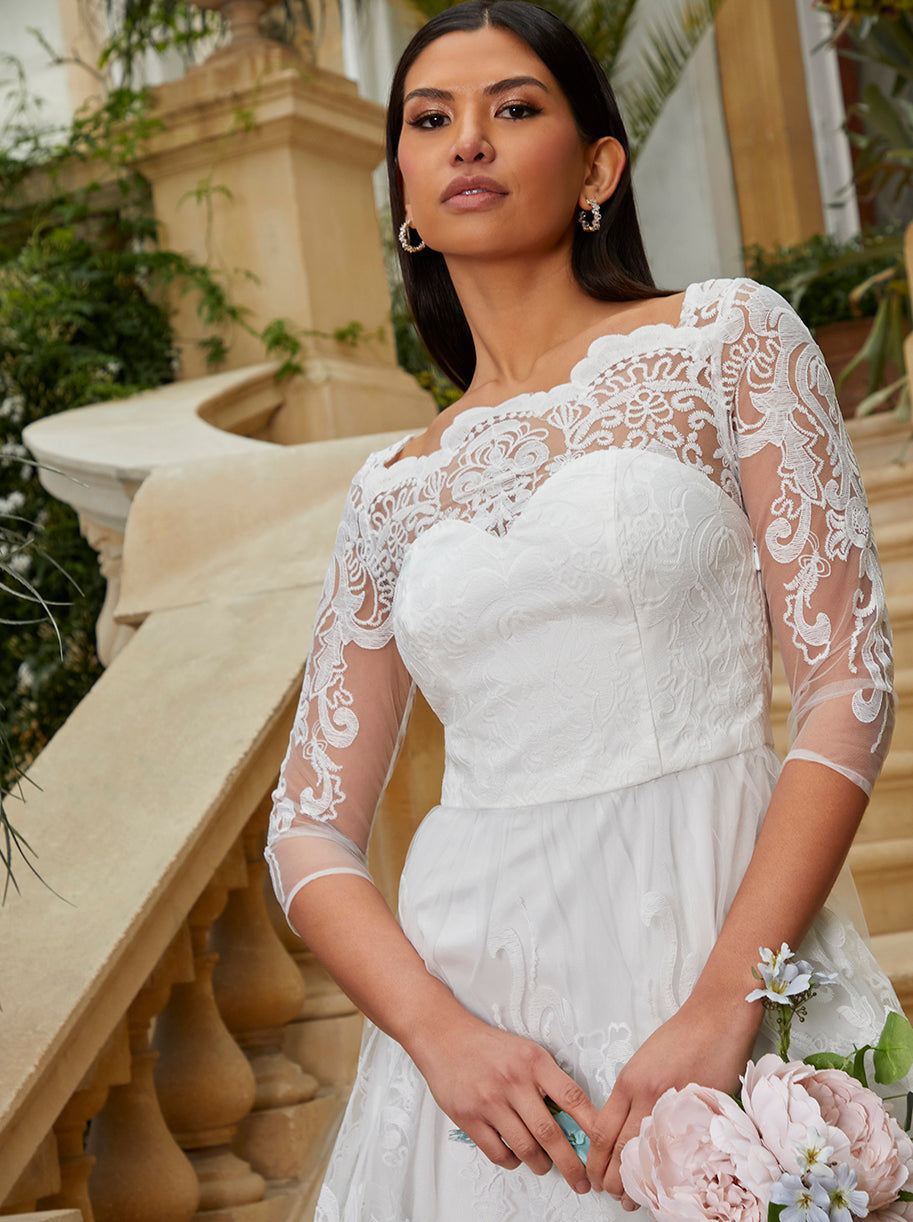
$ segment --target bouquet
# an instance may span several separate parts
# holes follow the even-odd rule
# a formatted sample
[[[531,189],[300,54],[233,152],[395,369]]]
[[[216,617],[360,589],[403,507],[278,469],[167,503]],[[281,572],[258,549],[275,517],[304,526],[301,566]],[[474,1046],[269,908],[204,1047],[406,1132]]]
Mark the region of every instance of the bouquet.
[[[764,949],[754,974],[761,985],[747,996],[775,1013],[779,1050],[747,1065],[739,1098],[695,1084],[665,1092],[622,1152],[622,1179],[627,1196],[648,1209],[657,1222],[775,1222],[852,1222],[852,1218],[877,1218],[884,1222],[913,1222],[913,1143],[909,1138],[913,1093],[906,1094],[905,1128],[901,1127],[868,1083],[869,1053],[877,1085],[896,1083],[913,1066],[913,1028],[904,1016],[890,1012],[877,1043],[853,1050],[850,1055],[824,1051],[797,1062],[789,1060],[789,1035],[794,1015],[802,1019],[817,986],[834,980],[794,957],[785,943],[777,953]]]
[[[785,942],[778,953],[761,948],[761,962],[751,971],[760,984],[746,999],[759,1001],[774,1015],[778,1051],[747,1064],[739,1097],[696,1084],[664,1092],[622,1151],[621,1170],[625,1193],[659,1222],[847,1222],[868,1217],[884,1222],[913,1222],[913,1143],[909,1135],[913,1113],[913,1091],[894,1097],[907,1100],[903,1128],[878,1096],[868,1085],[869,1058],[877,1085],[897,1083],[913,1067],[913,1027],[901,1013],[889,1013],[877,1043],[853,1050],[849,1055],[823,1051],[796,1062],[788,1059],[792,1019],[803,1020],[817,988],[836,979],[795,958]],[[586,1159],[590,1142],[575,1120],[546,1098],[545,1102],[582,1160]],[[471,1141],[461,1130],[451,1130],[452,1139]]]

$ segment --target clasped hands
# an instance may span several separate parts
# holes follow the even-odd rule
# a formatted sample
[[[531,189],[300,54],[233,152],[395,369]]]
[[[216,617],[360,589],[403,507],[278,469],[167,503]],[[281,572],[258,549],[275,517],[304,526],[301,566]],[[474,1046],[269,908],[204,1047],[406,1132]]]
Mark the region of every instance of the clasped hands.
[[[755,1036],[749,1024],[739,1037],[719,1023],[694,1014],[686,1005],[649,1037],[623,1069],[606,1104],[598,1110],[582,1088],[567,1075],[544,1048],[517,1035],[494,1028],[467,1014],[457,1030],[449,1029],[447,1041],[434,1041],[414,1058],[438,1104],[494,1164],[509,1170],[524,1164],[537,1175],[544,1175],[553,1164],[576,1194],[605,1191],[633,1211],[638,1206],[625,1195],[621,1178],[621,1153],[625,1143],[639,1132],[641,1123],[666,1089],[696,1082],[728,1091],[736,1090]],[[590,1139],[590,1150],[585,1167],[544,1103],[546,1095],[573,1118]]]

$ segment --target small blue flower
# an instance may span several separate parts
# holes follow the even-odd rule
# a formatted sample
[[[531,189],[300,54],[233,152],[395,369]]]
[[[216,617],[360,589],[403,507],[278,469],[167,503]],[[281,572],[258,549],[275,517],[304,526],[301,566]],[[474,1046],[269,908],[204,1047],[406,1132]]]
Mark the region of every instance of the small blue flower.
[[[780,1222],[829,1222],[830,1196],[817,1180],[813,1178],[807,1186],[799,1176],[784,1174],[779,1182],[771,1187],[770,1198],[771,1202],[785,1207],[780,1217]]]
[[[830,1211],[829,1215],[831,1222],[852,1222],[851,1214],[861,1219],[868,1215],[868,1195],[866,1191],[856,1189],[857,1175],[848,1165],[842,1164],[831,1170],[828,1175],[819,1177],[818,1181],[823,1189],[829,1194],[830,1204]]]

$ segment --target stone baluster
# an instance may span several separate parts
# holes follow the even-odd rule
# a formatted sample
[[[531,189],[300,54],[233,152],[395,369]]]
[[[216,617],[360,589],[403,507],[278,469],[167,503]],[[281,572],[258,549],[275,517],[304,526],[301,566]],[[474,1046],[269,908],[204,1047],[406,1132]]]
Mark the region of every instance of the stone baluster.
[[[12,1188],[0,1206],[0,1216],[28,1214],[34,1211],[40,1198],[59,1189],[60,1183],[60,1172],[56,1139],[53,1130],[46,1134]]]
[[[248,1056],[256,1078],[256,1094],[253,1110],[241,1121],[234,1149],[262,1174],[273,1179],[295,1179],[307,1163],[313,1141],[327,1119],[316,1096],[320,1084],[282,1051],[284,1025],[299,1015],[306,995],[301,975],[273,930],[264,900],[263,883],[266,867],[261,853],[268,807],[262,806],[246,828],[242,838],[248,873],[248,886],[230,892],[226,907],[211,929],[210,946],[219,956],[212,976],[216,1000],[230,1031]]]
[[[264,1200],[265,1180],[230,1149],[239,1123],[254,1103],[256,1084],[251,1065],[228,1030],[217,1007],[212,985],[212,975],[217,955],[206,948],[210,927],[225,905],[229,888],[245,887],[247,880],[243,849],[237,844],[189,913],[188,922],[195,971],[194,980],[173,985],[168,1003],[156,1021],[153,1045],[160,1055],[155,1067],[155,1084],[164,1118],[194,1167],[200,1186],[199,1217],[215,1218],[213,1211],[230,1211],[233,1218],[240,1208]],[[257,1210],[241,1210],[245,1218],[257,1216]]]
[[[128,1010],[127,1021],[131,1059],[130,1083],[110,1087],[106,1104],[91,1123],[87,1151],[97,1159],[89,1177],[89,1190],[96,1222],[190,1222],[196,1212],[199,1198],[198,1182],[192,1166],[169,1131],[157,1099],[153,1079],[154,1064],[158,1054],[149,1047],[150,1021],[163,1009],[173,982],[193,979],[193,965],[189,938],[185,927],[173,941]]]
[[[79,1209],[84,1222],[96,1222],[89,1194],[88,1180],[96,1158],[84,1150],[87,1124],[102,1108],[112,1085],[130,1082],[130,1050],[127,1024],[125,1019],[116,1027],[59,1116],[54,1126],[60,1164],[60,1190],[44,1197],[40,1203],[42,1210]]]
[[[287,1055],[318,1079],[322,1085],[340,1088],[344,1094],[354,1081],[363,1024],[362,1015],[327,972],[314,954],[289,926],[267,880],[265,891],[266,903],[275,932],[298,968],[306,989],[305,1002],[297,1018],[285,1026],[283,1049]]]
[[[101,523],[81,512],[79,518],[80,529],[87,542],[98,554],[100,571],[106,580],[106,594],[96,626],[96,645],[98,656],[102,664],[107,667],[124,646],[131,640],[136,630],[135,626],[117,623],[113,616],[120,596],[124,539],[124,533]]]

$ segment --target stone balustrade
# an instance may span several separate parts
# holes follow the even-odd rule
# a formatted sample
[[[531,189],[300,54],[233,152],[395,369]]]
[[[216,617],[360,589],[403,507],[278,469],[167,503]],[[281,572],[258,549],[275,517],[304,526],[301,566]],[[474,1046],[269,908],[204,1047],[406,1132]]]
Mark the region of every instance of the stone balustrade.
[[[35,847],[44,882],[20,872],[21,893],[3,908],[0,1008],[0,1214],[96,1222],[289,1221],[310,1217],[323,1162],[354,1072],[361,1018],[285,924],[264,881],[262,847],[271,791],[287,741],[323,577],[349,480],[367,453],[393,438],[385,434],[283,447],[250,437],[282,403],[268,366],[175,385],[112,405],[81,409],[30,427],[26,441],[50,468],[41,477],[91,524],[118,539],[124,564],[110,564],[107,614],[108,669],[32,766],[16,822]],[[389,894],[412,826],[432,801],[439,773],[433,717],[420,707],[415,741],[407,741],[380,817],[373,859]]]

